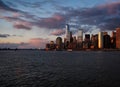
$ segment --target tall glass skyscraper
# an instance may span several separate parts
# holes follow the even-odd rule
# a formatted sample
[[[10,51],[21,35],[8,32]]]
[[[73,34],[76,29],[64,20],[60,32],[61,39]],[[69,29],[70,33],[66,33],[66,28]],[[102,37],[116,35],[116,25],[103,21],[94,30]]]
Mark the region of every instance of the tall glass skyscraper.
[[[66,24],[66,41],[70,42],[70,31],[69,26],[70,25]]]
[[[81,29],[78,30],[77,39],[78,43],[81,43],[83,40],[83,30]]]
[[[98,35],[98,48],[103,48],[103,32],[99,32]]]

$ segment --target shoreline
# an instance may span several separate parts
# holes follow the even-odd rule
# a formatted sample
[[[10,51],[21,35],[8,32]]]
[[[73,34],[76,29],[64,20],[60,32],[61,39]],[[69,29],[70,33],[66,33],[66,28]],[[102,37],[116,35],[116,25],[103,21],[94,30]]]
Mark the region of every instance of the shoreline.
[[[103,48],[105,49],[64,49],[58,50],[54,49],[56,50],[52,50],[40,49],[0,49],[0,51],[8,51],[6,50],[10,51],[9,50],[15,51],[24,50],[32,50],[45,51],[71,51],[69,52],[74,51],[120,51],[120,49],[107,49]]]

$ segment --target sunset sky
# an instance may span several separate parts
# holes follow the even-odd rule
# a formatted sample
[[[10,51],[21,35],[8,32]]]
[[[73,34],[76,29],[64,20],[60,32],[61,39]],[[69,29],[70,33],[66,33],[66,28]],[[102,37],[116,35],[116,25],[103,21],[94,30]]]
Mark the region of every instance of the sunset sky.
[[[65,24],[69,24],[70,25],[70,29],[76,36],[77,29],[82,28],[85,34],[86,33],[92,33],[94,34],[100,31],[111,31],[115,30],[116,27],[120,27],[120,0],[0,0],[0,48],[6,48],[4,47],[15,48],[45,48],[45,44],[52,40],[55,40],[56,37],[60,36],[64,38],[65,28]]]

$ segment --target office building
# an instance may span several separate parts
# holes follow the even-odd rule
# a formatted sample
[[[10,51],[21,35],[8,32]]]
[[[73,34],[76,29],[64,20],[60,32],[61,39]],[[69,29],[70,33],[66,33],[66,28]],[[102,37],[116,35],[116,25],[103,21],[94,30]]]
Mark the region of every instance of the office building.
[[[50,44],[48,42],[46,45],[46,51],[50,50]]]
[[[106,34],[104,34],[103,39],[103,44],[104,48],[110,48],[111,44],[110,35],[109,36],[106,32]]]
[[[120,28],[117,28],[116,31],[116,48],[120,49]]]
[[[57,37],[56,40],[56,49],[60,50],[61,48],[62,50],[62,38],[61,37]]]
[[[92,35],[91,38],[91,48],[98,48],[98,34],[94,35]]]
[[[85,42],[89,42],[90,40],[90,34],[85,34]]]
[[[102,49],[103,47],[103,32],[99,32],[98,35],[98,48]]]
[[[78,30],[77,39],[78,43],[81,43],[83,40],[83,30],[81,29]]]
[[[70,25],[66,24],[66,33],[65,31],[66,35],[66,41],[70,42],[70,33],[71,35],[70,31],[69,26]]]
[[[111,35],[111,48],[116,48],[116,32],[113,31]]]
[[[50,41],[50,50],[54,50],[56,47],[54,41]]]

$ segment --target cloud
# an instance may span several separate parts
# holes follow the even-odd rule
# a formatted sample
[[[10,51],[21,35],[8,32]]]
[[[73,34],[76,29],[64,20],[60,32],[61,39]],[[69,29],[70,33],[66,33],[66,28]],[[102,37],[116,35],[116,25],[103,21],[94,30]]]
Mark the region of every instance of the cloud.
[[[30,48],[45,48],[45,46],[48,41],[48,39],[38,38],[31,38],[28,43],[26,43],[22,42],[19,46],[18,48],[23,48],[21,49]]]
[[[23,15],[17,12],[14,12],[13,15],[14,18],[17,18],[22,16]]]
[[[31,30],[32,28],[32,24],[30,22],[24,21],[16,21],[14,24],[14,28],[19,29]]]
[[[13,37],[22,37],[22,35],[17,35],[13,34],[15,35],[5,34],[0,34],[0,38],[7,38],[12,36]]]
[[[62,6],[58,8],[59,7],[56,7],[58,10],[59,11],[50,17],[46,18],[42,18],[33,22],[33,25],[36,26],[48,29],[56,29],[56,30],[61,28],[65,28],[64,27],[66,23],[75,24],[70,26],[73,28],[80,27],[83,25],[87,25],[85,31],[85,32],[92,31],[89,29],[94,29],[90,26],[96,26],[96,29],[100,28],[102,30],[113,30],[117,27],[119,26],[120,20],[119,22],[120,16],[120,2],[115,2],[113,3],[105,4],[103,5],[95,6],[91,8],[79,8],[75,9],[71,7],[64,7]],[[53,32],[53,34],[55,33],[57,32]]]
[[[32,40],[31,38],[29,42],[33,47],[38,48],[44,48],[45,46],[48,41],[48,39],[38,38],[32,38]]]
[[[120,2],[115,2],[107,4],[91,7],[93,8],[79,8],[75,9],[70,7],[62,7],[60,8],[59,6],[59,9],[61,13],[60,14],[63,14],[62,12],[65,12],[65,13],[64,17],[65,18],[66,18],[68,19],[64,21],[68,21],[67,20],[71,23],[72,23],[71,19],[77,20],[76,21],[76,23],[74,22],[76,25],[77,27],[77,25],[81,26],[83,25],[87,25],[86,28],[87,28],[86,31],[87,33],[87,29],[89,32],[89,27],[92,26],[96,26],[96,27],[101,29],[102,30],[113,30],[117,27],[119,27],[120,19],[119,21],[120,17]],[[73,27],[75,27],[74,25]]]
[[[3,16],[4,17],[0,17],[0,18],[5,20],[9,22],[13,22],[21,19],[15,17]]]
[[[5,20],[9,22],[13,22],[13,27],[17,29],[21,29],[30,30],[32,29],[32,25],[31,21],[28,21],[24,19],[24,20],[21,18],[19,17],[22,17],[22,14],[18,13],[13,13],[13,15],[11,16],[1,16],[0,18]]]
[[[40,18],[42,19],[35,21],[37,22],[33,22],[33,24],[39,27],[41,27],[49,29],[54,29],[63,27],[63,25],[64,25],[66,20],[65,19],[63,15],[59,14],[55,14],[53,15],[51,16],[53,17],[44,18]]]
[[[0,9],[3,10],[15,12],[21,12],[21,11],[14,8],[12,8],[7,5],[1,0],[0,1]]]
[[[97,6],[96,6],[89,8],[76,8],[61,6],[57,6],[57,2],[55,2],[55,0],[52,1],[53,2],[54,2],[57,11],[53,13],[53,15],[45,18],[45,17],[43,18],[38,15],[31,12],[26,9],[28,11],[24,12],[22,12],[21,11],[22,15],[20,15],[20,11],[16,13],[16,12],[11,16],[5,17],[4,15],[3,19],[4,19],[11,22],[11,21],[14,22],[14,28],[18,29],[22,29],[31,30],[32,28],[32,26],[36,26],[40,28],[41,29],[45,28],[48,29],[60,29],[64,28],[66,23],[68,23],[73,24],[73,22],[74,22],[74,26],[71,25],[72,28],[78,28],[82,26],[83,25],[88,25],[85,30],[86,32],[89,31],[91,26],[96,26],[96,28],[100,28],[102,30],[113,30],[117,27],[119,26],[120,20],[120,1],[116,2],[113,2]],[[26,6],[30,8],[32,7],[34,8],[39,7],[39,4],[36,3],[40,2],[40,6],[40,8],[42,4],[41,3],[45,3],[48,4],[48,3],[52,4],[50,1],[46,0],[44,1],[37,1],[33,2],[25,1],[19,1],[15,2],[20,4],[18,5]],[[7,9],[4,7],[10,8],[10,6],[6,6],[6,4],[1,0],[0,0],[1,4],[0,5],[0,9]],[[54,36],[56,32],[53,32],[53,34]],[[23,5],[21,4],[24,3]],[[7,2],[9,2],[8,0]],[[74,21],[72,20],[76,20]]]
[[[59,29],[54,31],[50,34],[52,35],[59,36],[65,34],[65,30]]]
[[[29,42],[13,43],[0,43],[0,48],[9,48],[13,49],[17,48],[22,49],[27,49],[34,48],[32,49],[37,48],[41,48],[41,49],[45,48],[46,42],[47,44],[49,40],[48,39],[38,38],[31,38],[29,41]]]
[[[6,34],[0,34],[0,38],[6,38],[12,35]]]

